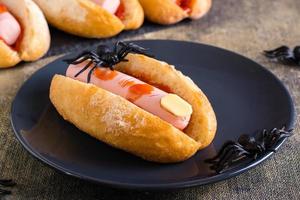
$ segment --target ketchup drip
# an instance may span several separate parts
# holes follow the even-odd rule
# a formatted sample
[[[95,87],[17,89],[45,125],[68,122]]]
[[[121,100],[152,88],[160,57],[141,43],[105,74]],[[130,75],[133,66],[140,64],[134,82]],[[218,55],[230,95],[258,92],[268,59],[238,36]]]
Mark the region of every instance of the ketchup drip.
[[[128,89],[128,93],[126,97],[126,99],[132,102],[133,102],[140,98],[144,95],[151,94],[151,93],[154,89],[154,87],[148,84],[144,83],[137,83],[133,80],[128,79],[125,79],[121,80],[117,83],[122,87],[129,87]],[[94,72],[94,75],[99,79],[105,81],[111,80],[115,78],[118,75],[118,71],[114,70],[113,71],[109,69],[103,68],[96,68]]]
[[[126,99],[127,99],[132,102],[136,101],[138,99],[144,95],[149,94],[154,90],[153,86],[152,86],[148,84],[136,84],[131,86],[130,86],[128,95],[127,95]]]
[[[122,1],[121,2],[115,14],[120,20],[124,20],[125,18],[125,7]]]
[[[190,3],[191,5],[191,0],[176,0],[176,4],[181,7],[184,11],[191,12],[191,7]]]
[[[104,69],[96,68],[94,72],[95,76],[98,78],[102,80],[112,80],[116,75],[117,77],[117,71],[113,70],[115,71]]]
[[[7,9],[6,6],[2,5],[1,3],[0,6],[0,13],[7,12],[9,11]]]

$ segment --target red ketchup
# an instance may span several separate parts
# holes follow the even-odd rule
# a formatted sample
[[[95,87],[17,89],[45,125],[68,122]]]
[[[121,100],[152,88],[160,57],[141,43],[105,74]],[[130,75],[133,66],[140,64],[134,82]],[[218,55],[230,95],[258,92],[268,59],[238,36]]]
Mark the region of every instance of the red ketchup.
[[[191,12],[191,0],[176,0],[176,4],[181,7],[184,11],[189,12],[187,13]]]
[[[125,7],[123,2],[121,2],[115,14],[120,20],[124,20],[125,18]]]

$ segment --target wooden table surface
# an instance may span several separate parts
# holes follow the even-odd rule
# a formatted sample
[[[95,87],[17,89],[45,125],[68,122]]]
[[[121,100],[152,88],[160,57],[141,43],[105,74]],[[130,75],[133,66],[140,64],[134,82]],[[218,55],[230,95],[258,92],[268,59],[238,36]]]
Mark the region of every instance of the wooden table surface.
[[[126,197],[130,199],[253,199],[300,199],[300,125],[298,120],[295,127],[295,135],[284,144],[276,154],[262,164],[243,174],[225,181],[205,186],[175,191],[157,192],[118,190],[101,186],[64,175],[46,166],[29,155],[14,136],[10,123],[10,106],[18,89],[29,76],[44,65],[54,60],[61,55],[48,57],[32,63],[22,63],[11,69],[0,70],[0,177],[11,177],[19,184],[12,189],[13,194],[2,199],[122,199]],[[192,22],[184,22],[172,27],[155,29],[153,32],[124,35],[124,39],[172,39],[198,42],[213,45],[235,51],[252,59],[269,69],[285,84],[293,97],[297,112],[300,113],[300,67],[290,67],[270,62],[260,53],[264,50],[274,48],[284,44],[290,46],[300,45],[300,0],[214,0],[213,8],[207,16],[201,20]]]

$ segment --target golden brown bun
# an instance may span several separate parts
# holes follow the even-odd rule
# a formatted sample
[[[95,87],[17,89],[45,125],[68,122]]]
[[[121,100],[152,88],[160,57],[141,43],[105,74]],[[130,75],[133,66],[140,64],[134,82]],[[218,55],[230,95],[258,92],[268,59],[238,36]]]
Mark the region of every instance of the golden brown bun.
[[[186,18],[197,19],[205,15],[209,10],[211,6],[212,0],[191,0],[191,13],[186,12],[175,3],[171,0],[139,0],[144,10],[147,19],[153,22],[165,25],[173,24],[178,22]]]
[[[188,128],[183,132],[177,129],[170,124],[136,106],[122,97],[113,94],[94,85],[85,83],[60,75],[55,75],[52,81],[50,89],[50,97],[51,101],[63,118],[69,121],[83,131],[96,138],[110,145],[136,155],[150,161],[166,163],[183,161],[194,155],[197,150],[206,146],[212,141],[216,130],[216,119],[211,106],[207,99],[200,89],[178,71],[168,64],[140,55],[131,54],[125,58],[130,61],[119,64],[116,69],[137,77],[141,77],[142,80],[152,80],[150,82],[170,87],[174,93],[178,94],[190,103],[193,107],[194,111]],[[160,76],[164,73],[164,77]]]
[[[15,65],[22,60],[27,61],[33,61],[38,59],[44,55],[48,51],[50,44],[50,35],[48,26],[43,14],[37,5],[31,0],[0,0],[0,3],[6,6],[11,13],[16,17],[20,24],[22,28],[21,42],[18,48],[17,52],[2,42],[0,40],[0,55],[5,57],[3,60],[1,56],[0,67],[10,67]]]
[[[199,144],[180,131],[169,124],[163,121],[159,118],[143,110],[123,98],[93,85],[80,82],[64,76],[59,75],[55,75],[52,81],[50,91],[50,98],[57,110],[62,116],[83,131],[100,140],[110,145],[127,151],[148,160],[160,162],[175,162],[187,159],[198,150]]]
[[[104,9],[100,6],[89,0],[50,0],[34,0],[40,7],[43,11],[49,23],[50,23],[57,28],[69,33],[80,36],[91,38],[105,38],[114,36],[121,32],[124,28],[127,29],[135,29],[140,27],[143,21],[144,16],[142,8],[137,0],[124,0],[124,7],[129,9],[125,14],[124,23],[117,17]]]
[[[191,13],[189,15],[190,18],[193,19],[198,19],[202,17],[206,14],[207,14],[210,9],[212,5],[212,0],[191,0],[191,6],[192,4]]]
[[[0,41],[0,68],[10,67],[15,65],[21,61],[21,59],[17,52],[13,50],[8,46],[1,40]]]
[[[125,17],[122,21],[125,26],[125,30],[137,29],[137,28],[141,27],[144,21],[144,13],[143,9],[138,0],[122,0],[122,2],[125,8]]]

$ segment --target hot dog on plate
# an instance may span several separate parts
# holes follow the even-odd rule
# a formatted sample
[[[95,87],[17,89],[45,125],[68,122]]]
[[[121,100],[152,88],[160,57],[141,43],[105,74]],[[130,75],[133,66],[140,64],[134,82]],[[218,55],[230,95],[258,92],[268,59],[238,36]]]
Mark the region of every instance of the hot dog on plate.
[[[11,67],[23,60],[26,61],[33,61],[38,59],[44,55],[48,51],[50,44],[50,35],[47,23],[42,12],[34,2],[30,0],[0,0],[0,68]]]
[[[141,26],[144,20],[144,13],[142,8],[138,1],[139,0],[63,0],[34,0],[40,7],[43,11],[49,23],[57,28],[69,33],[90,38],[102,38],[111,37],[118,34],[123,30],[137,29]]]
[[[173,66],[141,54],[127,54],[127,62],[120,62],[111,70],[107,68],[96,68],[91,74],[90,80],[87,79],[90,69],[78,74],[87,63],[68,66],[66,75],[55,75],[52,80],[50,88],[50,99],[57,110],[63,117],[88,134],[114,147],[124,150],[150,161],[166,163],[183,161],[194,155],[197,151],[206,147],[212,142],[216,131],[216,118],[213,110],[208,100],[201,90],[188,78],[178,71]],[[135,92],[131,94],[131,86],[147,85],[146,88],[134,88]],[[168,117],[164,117],[164,112],[169,113]]]
[[[146,18],[151,21],[157,23],[167,25],[176,23],[186,18],[194,19],[198,19],[205,15],[211,8],[212,0],[139,0],[144,10]]]

